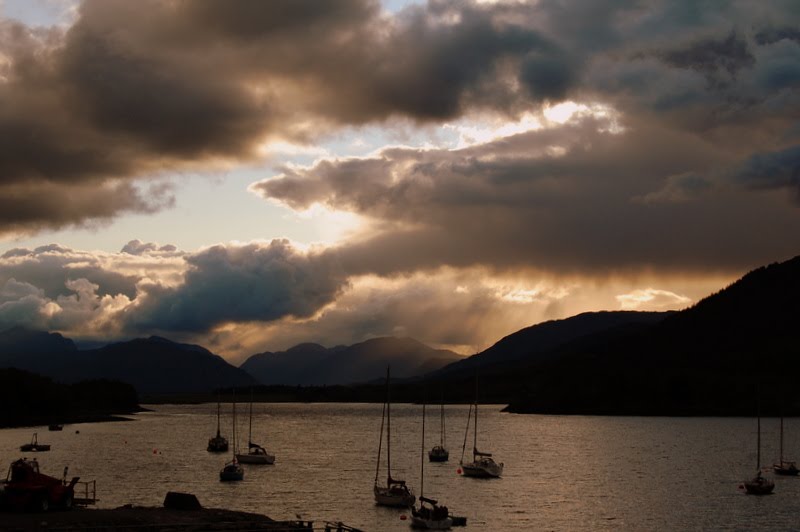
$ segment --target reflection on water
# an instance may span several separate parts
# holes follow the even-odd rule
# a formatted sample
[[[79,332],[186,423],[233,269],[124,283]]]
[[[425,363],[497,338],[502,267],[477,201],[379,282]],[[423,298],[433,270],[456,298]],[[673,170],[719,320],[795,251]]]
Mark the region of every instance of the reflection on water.
[[[633,418],[568,416],[522,416],[499,413],[499,407],[482,407],[478,446],[506,464],[502,480],[467,479],[456,474],[468,406],[449,406],[447,428],[451,462],[439,464],[426,463],[425,495],[441,499],[455,514],[468,516],[470,530],[553,530],[580,529],[677,530],[735,528],[787,529],[797,526],[800,513],[800,478],[776,478],[775,495],[760,498],[743,495],[736,486],[755,470],[755,421],[750,419]],[[229,456],[209,454],[204,448],[216,429],[216,405],[158,406],[131,422],[67,425],[62,432],[48,432],[46,428],[0,430],[0,463],[4,468],[20,455],[19,446],[38,430],[41,443],[52,443],[52,452],[38,454],[43,472],[59,476],[67,464],[71,475],[97,480],[99,507],[115,507],[123,504],[160,505],[169,489],[195,493],[203,505],[264,513],[278,519],[340,520],[368,531],[408,530],[408,522],[399,520],[403,511],[374,506],[372,492],[382,404],[255,404],[252,438],[278,457],[274,466],[246,466],[245,481],[237,483],[219,483],[218,472]],[[392,405],[392,459],[394,476],[402,478],[419,491],[421,406]],[[769,465],[778,452],[778,420],[763,420],[763,461]],[[787,458],[800,458],[800,420],[786,420]],[[438,442],[438,422],[431,416],[426,449]],[[241,416],[238,434],[247,435],[247,416]],[[230,438],[230,418],[224,418],[223,433]]]

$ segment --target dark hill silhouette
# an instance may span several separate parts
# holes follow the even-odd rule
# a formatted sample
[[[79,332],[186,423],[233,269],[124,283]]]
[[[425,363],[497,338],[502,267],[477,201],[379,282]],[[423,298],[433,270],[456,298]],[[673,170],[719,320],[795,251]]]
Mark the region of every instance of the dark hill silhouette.
[[[23,327],[17,326],[0,332],[0,367],[17,367],[30,370],[34,372],[47,367],[55,361],[76,352],[77,348],[74,342],[58,333],[52,333],[34,330]]]
[[[130,385],[117,381],[102,380],[84,381],[70,385],[57,383],[46,377],[18,369],[0,369],[0,417],[0,427],[79,422],[108,419],[110,415],[132,413],[140,410],[136,392]]]
[[[392,374],[399,378],[420,376],[460,359],[460,355],[448,350],[437,350],[410,338],[383,337],[369,340],[350,346],[341,346],[326,348],[317,344],[301,344],[284,352],[256,354],[240,366],[263,384],[306,385],[326,385],[365,382],[380,378],[385,373],[387,364],[392,364]]]
[[[587,336],[622,327],[655,324],[673,313],[668,312],[603,311],[583,313],[569,318],[544,322],[520,330],[505,337],[482,352],[449,365],[438,371],[437,375],[452,375],[456,373],[468,372],[471,376],[478,367],[487,368],[493,365],[523,361],[527,363],[541,362],[555,356],[557,348]]]
[[[512,412],[709,415],[752,415],[758,394],[764,413],[800,413],[800,390],[793,384],[800,370],[800,256],[788,261],[756,269],[723,290],[706,298],[690,308],[672,315],[651,327],[610,338],[597,338],[587,344],[563,346],[546,361],[532,365],[514,375],[502,371],[492,375],[493,389],[503,382],[517,391],[517,397],[508,407]]]
[[[149,338],[111,344],[99,349],[78,352],[75,361],[58,369],[60,377],[69,382],[91,378],[107,378],[123,380],[133,385],[139,393],[150,394],[203,392],[210,391],[219,386],[246,386],[256,383],[247,373],[229,364],[221,357],[200,346],[173,342],[163,338],[154,336]]]
[[[246,386],[256,383],[247,373],[229,364],[223,359],[200,346],[173,342],[156,336],[111,344],[101,348],[81,351],[77,350],[73,342],[57,334],[14,330],[2,334],[0,338],[8,353],[14,354],[0,359],[0,366],[17,368],[42,374],[64,383],[72,383],[89,379],[110,379],[131,383],[140,394],[199,393],[208,392],[219,386]]]

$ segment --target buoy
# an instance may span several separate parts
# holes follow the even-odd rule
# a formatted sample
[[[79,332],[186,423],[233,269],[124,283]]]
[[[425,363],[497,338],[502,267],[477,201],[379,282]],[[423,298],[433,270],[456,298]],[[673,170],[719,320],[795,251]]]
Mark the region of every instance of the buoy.
[[[153,454],[155,455],[158,454],[158,450],[154,448],[153,450]]]
[[[402,520],[406,520],[407,518],[408,517],[404,514],[400,516],[401,521]]]
[[[457,469],[457,474],[460,474],[458,475],[462,474],[462,469],[460,468]]]

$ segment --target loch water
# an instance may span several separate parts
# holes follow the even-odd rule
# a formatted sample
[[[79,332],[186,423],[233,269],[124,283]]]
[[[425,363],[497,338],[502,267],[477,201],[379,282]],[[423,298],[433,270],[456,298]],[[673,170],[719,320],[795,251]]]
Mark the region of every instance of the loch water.
[[[751,418],[681,418],[513,415],[500,412],[501,405],[481,406],[478,447],[506,465],[502,479],[472,479],[458,475],[468,406],[446,406],[449,463],[425,463],[425,496],[439,499],[456,514],[468,517],[468,530],[783,530],[800,528],[800,478],[776,478],[775,494],[763,497],[747,496],[739,488],[743,479],[754,474],[756,458],[756,421]],[[132,416],[133,421],[66,425],[62,432],[48,432],[47,427],[0,429],[0,463],[4,468],[23,454],[18,449],[36,430],[40,442],[52,444],[51,452],[24,455],[37,457],[43,472],[57,476],[69,465],[69,475],[97,481],[98,507],[111,508],[126,504],[158,506],[169,490],[194,493],[204,506],[264,513],[274,518],[339,521],[366,531],[408,531],[407,511],[375,506],[372,495],[382,404],[254,404],[253,440],[277,456],[275,466],[245,466],[244,482],[220,483],[217,474],[230,455],[207,453],[206,443],[216,430],[216,404],[147,406],[153,410]],[[394,477],[405,479],[419,495],[421,405],[398,404],[392,406],[392,468]],[[778,454],[779,420],[762,419],[762,463],[769,466]],[[788,459],[800,458],[800,419],[786,419],[785,452]],[[430,406],[426,426],[426,451],[439,441],[438,406]],[[238,405],[238,442],[244,449],[247,441],[247,404]],[[230,405],[223,405],[222,433],[231,440]],[[383,480],[386,474],[385,456],[377,475]]]

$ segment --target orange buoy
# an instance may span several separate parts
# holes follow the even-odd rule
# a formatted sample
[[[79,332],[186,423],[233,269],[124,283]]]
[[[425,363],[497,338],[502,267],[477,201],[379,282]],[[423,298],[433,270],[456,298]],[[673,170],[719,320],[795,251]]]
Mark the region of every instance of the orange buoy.
[[[407,518],[408,517],[404,514],[400,516],[401,521],[402,520],[406,520]]]

